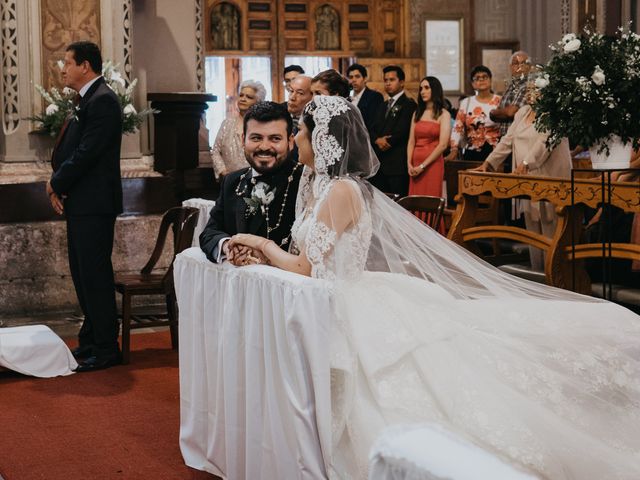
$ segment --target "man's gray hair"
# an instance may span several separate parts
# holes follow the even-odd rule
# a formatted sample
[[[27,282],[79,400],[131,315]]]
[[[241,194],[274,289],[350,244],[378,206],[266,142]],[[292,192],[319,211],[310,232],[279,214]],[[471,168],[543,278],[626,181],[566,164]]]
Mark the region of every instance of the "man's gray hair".
[[[244,88],[251,88],[255,91],[257,100],[259,102],[263,102],[266,98],[266,93],[267,95],[266,89],[262,83],[258,81],[252,80],[244,80],[240,85],[238,91],[239,92]]]
[[[516,56],[522,56],[526,57],[526,63],[529,64],[530,64],[530,57],[528,53],[522,50],[521,50],[514,52],[510,58],[510,62],[512,62]]]

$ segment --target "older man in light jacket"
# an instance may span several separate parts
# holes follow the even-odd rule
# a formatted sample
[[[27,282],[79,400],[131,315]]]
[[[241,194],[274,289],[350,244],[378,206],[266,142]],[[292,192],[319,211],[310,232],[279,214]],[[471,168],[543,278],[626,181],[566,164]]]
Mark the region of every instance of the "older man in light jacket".
[[[549,151],[545,144],[548,134],[538,132],[535,128],[535,112],[529,104],[518,110],[510,127],[493,151],[485,161],[477,170],[482,171],[496,171],[508,156],[512,153],[512,171],[517,174],[527,174],[560,178],[570,178],[572,165],[568,140],[564,139],[553,150]],[[524,213],[526,229],[551,238],[556,230],[557,216],[553,205],[548,202],[534,202],[527,200],[516,200],[516,211]],[[544,254],[540,249],[529,246],[532,269],[544,271]],[[536,92],[532,90],[528,95],[528,104],[533,103],[537,97]]]

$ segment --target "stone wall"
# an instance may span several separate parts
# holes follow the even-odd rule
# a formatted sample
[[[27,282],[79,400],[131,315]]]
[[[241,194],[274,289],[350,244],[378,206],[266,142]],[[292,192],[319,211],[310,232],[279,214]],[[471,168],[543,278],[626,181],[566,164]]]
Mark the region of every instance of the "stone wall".
[[[8,224],[0,224],[0,316],[27,315],[56,311],[80,311],[70,275],[68,263],[66,236],[66,223],[61,221]],[[147,261],[153,248],[161,220],[161,215],[147,215],[149,216],[123,217],[117,219],[113,258],[114,269],[118,272],[137,272]],[[169,265],[172,249],[172,243],[170,239],[165,246],[165,254],[158,263],[158,267],[165,268]]]

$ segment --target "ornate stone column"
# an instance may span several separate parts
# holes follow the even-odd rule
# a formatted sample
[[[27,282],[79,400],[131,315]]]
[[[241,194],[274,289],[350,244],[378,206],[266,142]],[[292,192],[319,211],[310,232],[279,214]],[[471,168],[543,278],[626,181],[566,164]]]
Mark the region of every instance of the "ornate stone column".
[[[125,79],[127,87],[136,76],[134,66],[133,37],[133,0],[102,0],[100,5],[101,21],[101,45],[104,60],[108,59],[119,65],[118,69]],[[141,146],[146,144],[149,133],[149,119],[142,126],[140,132],[123,136],[121,155],[121,167],[123,177],[134,177],[152,175],[153,158],[143,154]],[[134,91],[134,106],[139,111],[147,107],[144,87],[138,84]]]
[[[3,0],[0,4],[0,34],[2,49],[2,127],[4,135],[14,133],[18,128],[20,123],[18,101],[19,96],[18,73],[18,33],[17,4],[16,0]]]
[[[32,59],[40,58],[40,43],[36,25],[38,20],[38,0],[0,0],[0,35],[2,39],[0,53],[2,68],[1,72],[0,91],[2,104],[0,138],[0,184],[35,181],[48,174],[49,168],[46,164],[49,154],[50,140],[29,135],[32,125],[26,118],[34,113],[34,75],[40,75],[39,65],[35,65]],[[34,43],[34,36],[38,39]]]

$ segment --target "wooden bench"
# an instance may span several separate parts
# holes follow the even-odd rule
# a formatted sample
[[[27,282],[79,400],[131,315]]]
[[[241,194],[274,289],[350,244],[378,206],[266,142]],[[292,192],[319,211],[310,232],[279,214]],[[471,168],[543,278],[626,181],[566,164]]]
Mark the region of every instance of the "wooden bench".
[[[513,240],[542,249],[546,254],[544,275],[547,284],[588,294],[592,293],[591,281],[582,264],[586,258],[602,258],[602,243],[579,243],[583,236],[583,206],[597,208],[602,201],[602,189],[600,180],[583,178],[575,179],[574,206],[572,206],[571,180],[567,179],[498,173],[460,171],[458,175],[459,192],[456,199],[458,203],[448,238],[476,253],[477,250],[471,242],[478,239],[495,238]],[[548,237],[516,227],[497,225],[477,225],[477,215],[480,196],[488,194],[497,199],[526,198],[536,201],[548,201],[554,205],[559,217],[553,237]],[[640,183],[612,183],[611,204],[627,212],[640,212]],[[611,248],[611,258],[640,259],[640,245],[625,243],[612,243]],[[572,261],[572,235],[575,242],[575,285],[573,284]],[[636,298],[631,293],[627,292],[629,298]]]

